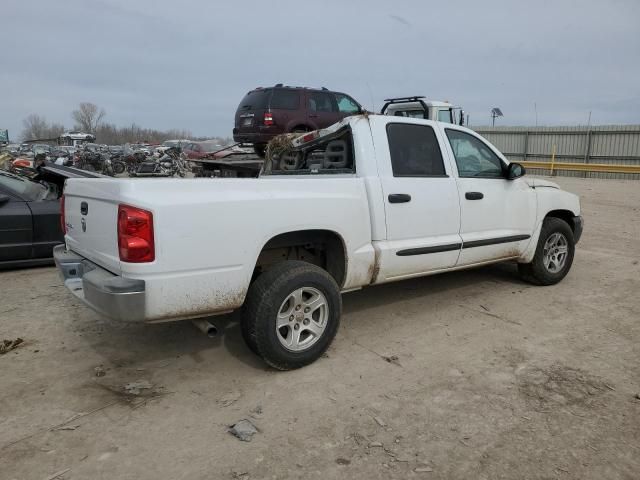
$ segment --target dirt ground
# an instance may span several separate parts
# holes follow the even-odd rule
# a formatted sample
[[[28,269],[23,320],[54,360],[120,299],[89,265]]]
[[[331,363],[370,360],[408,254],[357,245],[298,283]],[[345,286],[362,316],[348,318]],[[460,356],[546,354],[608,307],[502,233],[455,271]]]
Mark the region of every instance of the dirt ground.
[[[0,272],[0,339],[24,338],[24,343],[0,358],[0,479],[46,479],[59,472],[64,479],[328,479],[640,479],[640,289],[640,182],[560,178],[560,185],[581,195],[586,229],[569,276],[557,287],[533,287],[518,280],[514,264],[507,264],[390,284],[345,295],[342,328],[325,358],[300,371],[278,372],[268,369],[243,345],[236,318],[230,315],[224,335],[211,341],[188,322],[151,326],[126,326],[107,323],[79,303],[62,287],[54,267]],[[228,433],[228,426],[242,419],[250,419],[258,429],[251,442],[243,442]]]

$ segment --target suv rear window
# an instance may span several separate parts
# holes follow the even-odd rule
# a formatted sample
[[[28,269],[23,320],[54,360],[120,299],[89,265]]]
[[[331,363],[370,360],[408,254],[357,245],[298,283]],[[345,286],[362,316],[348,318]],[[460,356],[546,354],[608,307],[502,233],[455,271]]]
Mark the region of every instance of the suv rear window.
[[[295,110],[299,108],[299,102],[300,94],[298,90],[280,89],[274,89],[273,94],[270,105],[270,109],[276,109]]]
[[[238,109],[241,110],[254,110],[265,109],[267,104],[269,95],[271,92],[271,90],[253,90],[246,94],[240,103]]]

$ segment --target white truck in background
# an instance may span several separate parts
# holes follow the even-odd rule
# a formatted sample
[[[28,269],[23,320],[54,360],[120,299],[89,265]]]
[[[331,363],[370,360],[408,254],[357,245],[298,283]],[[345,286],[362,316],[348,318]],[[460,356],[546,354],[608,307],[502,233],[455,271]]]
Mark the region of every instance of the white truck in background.
[[[430,100],[426,100],[424,96],[413,96],[411,97],[403,97],[384,99],[385,103],[382,108],[380,113],[384,115],[396,116],[427,119],[447,123],[464,125],[464,112],[460,107],[456,107],[452,104],[448,102]]]
[[[111,319],[149,323],[206,317],[243,308],[242,331],[248,347],[275,368],[285,370],[305,366],[321,356],[337,333],[341,312],[341,293],[367,286],[505,261],[517,262],[521,276],[541,286],[558,283],[569,271],[582,230],[579,198],[548,181],[524,177],[524,167],[508,161],[497,149],[476,133],[458,125],[408,117],[364,114],[350,117],[326,129],[305,133],[274,146],[259,178],[185,179],[68,179],[62,208],[66,242],[55,250],[55,260],[69,290],[89,306]]]

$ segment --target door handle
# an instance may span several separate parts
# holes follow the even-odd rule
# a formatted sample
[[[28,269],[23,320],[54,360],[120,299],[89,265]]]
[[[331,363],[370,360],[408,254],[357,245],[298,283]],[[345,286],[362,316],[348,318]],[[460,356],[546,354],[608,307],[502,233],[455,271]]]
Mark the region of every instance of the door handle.
[[[411,196],[407,194],[389,194],[388,197],[389,203],[406,203],[411,201]]]
[[[483,193],[479,192],[466,192],[465,194],[465,198],[468,200],[479,200],[483,199],[484,196]]]
[[[316,114],[309,114],[309,117],[312,118],[316,118],[319,116]]]

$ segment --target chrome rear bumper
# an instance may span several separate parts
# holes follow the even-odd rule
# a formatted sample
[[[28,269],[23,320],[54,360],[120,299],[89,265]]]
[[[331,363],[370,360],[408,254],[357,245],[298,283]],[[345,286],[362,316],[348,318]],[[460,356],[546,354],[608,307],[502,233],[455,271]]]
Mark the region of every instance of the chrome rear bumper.
[[[134,322],[143,322],[145,318],[145,284],[143,280],[125,278],[115,275],[73,252],[66,250],[65,245],[59,245],[54,248],[53,252],[54,260],[65,285],[73,294],[91,308],[105,316],[114,320]]]

